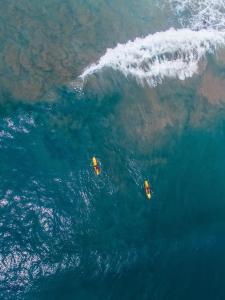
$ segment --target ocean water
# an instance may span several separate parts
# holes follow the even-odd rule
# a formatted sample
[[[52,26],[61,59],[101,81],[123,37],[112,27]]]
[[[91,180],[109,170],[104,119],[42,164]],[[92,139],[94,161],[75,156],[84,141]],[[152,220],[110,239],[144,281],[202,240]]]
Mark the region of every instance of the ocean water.
[[[0,298],[22,300],[116,299],[129,300],[224,299],[225,252],[225,92],[224,88],[225,52],[225,5],[223,1],[200,0],[196,1],[114,1],[66,1],[61,4],[57,1],[29,2],[25,0],[18,4],[5,5],[5,15],[0,20],[4,24],[6,16],[10,17],[4,27],[3,50],[1,54],[5,63],[1,72],[8,75],[1,80],[0,135]],[[145,199],[144,179],[151,181],[152,201]],[[100,176],[95,176],[91,160],[94,155],[98,158],[101,168]],[[29,23],[36,29],[35,38],[30,35]],[[6,35],[12,35],[13,52]],[[35,46],[43,41],[40,53]],[[17,32],[14,27],[19,24],[23,25]],[[47,56],[45,41],[50,48]],[[46,36],[42,26],[46,25]]]

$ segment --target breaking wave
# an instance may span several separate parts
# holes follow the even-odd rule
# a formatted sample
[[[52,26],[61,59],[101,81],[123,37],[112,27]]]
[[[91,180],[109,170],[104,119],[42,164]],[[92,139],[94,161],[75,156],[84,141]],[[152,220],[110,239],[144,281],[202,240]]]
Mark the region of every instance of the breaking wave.
[[[161,83],[166,78],[176,78],[182,80],[191,77],[199,71],[199,63],[206,58],[207,53],[215,53],[216,49],[225,46],[225,4],[224,0],[203,0],[199,1],[193,0],[166,0],[164,4],[169,5],[176,16],[181,27],[180,29],[171,29],[146,36],[145,38],[137,38],[133,41],[130,41],[125,44],[119,44],[113,49],[108,49],[98,62],[90,66],[79,76],[79,80],[86,81],[89,76],[108,68],[121,72],[126,77],[130,76],[136,79],[138,83],[143,84],[147,83],[148,85],[153,87]],[[159,3],[163,7],[163,1]]]
[[[217,48],[225,45],[225,32],[211,29],[211,30],[202,29],[198,31],[194,31],[190,29],[178,29],[180,30],[170,29],[164,32],[159,32],[144,38],[138,38],[125,44],[119,44],[113,49],[108,49],[105,54],[100,59],[98,63],[92,65],[84,71],[80,77],[84,80],[89,76],[100,71],[105,68],[111,68],[114,70],[119,71],[126,76],[132,76],[141,84],[147,83],[151,86],[155,86],[160,83],[161,83],[164,78],[177,78],[181,80],[192,76],[198,72],[198,64],[204,58],[207,53],[214,53]]]

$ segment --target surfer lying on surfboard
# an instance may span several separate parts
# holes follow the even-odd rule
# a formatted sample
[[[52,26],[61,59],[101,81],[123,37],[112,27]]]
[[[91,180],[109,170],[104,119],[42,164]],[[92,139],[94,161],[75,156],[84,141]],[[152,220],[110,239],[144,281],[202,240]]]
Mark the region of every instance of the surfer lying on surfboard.
[[[148,180],[145,180],[145,187],[146,195],[149,200],[151,199],[151,195],[150,186]]]
[[[98,162],[95,156],[94,158],[93,156],[92,161],[93,165],[96,175],[99,175],[100,173],[100,167]]]

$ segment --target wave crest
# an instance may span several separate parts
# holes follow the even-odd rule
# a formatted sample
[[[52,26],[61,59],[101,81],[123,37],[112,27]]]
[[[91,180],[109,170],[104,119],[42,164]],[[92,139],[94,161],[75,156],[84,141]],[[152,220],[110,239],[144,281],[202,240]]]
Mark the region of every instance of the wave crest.
[[[177,78],[181,80],[192,76],[198,72],[198,63],[204,58],[207,53],[214,53],[217,48],[225,45],[225,32],[212,29],[208,30],[203,29],[198,31],[194,31],[190,29],[168,29],[170,30],[149,35],[144,38],[138,38],[125,44],[119,44],[113,49],[108,49],[98,62],[87,68],[80,76],[83,81],[89,76],[106,68],[110,68],[121,73],[126,76],[130,76],[136,79],[138,83],[144,84],[145,83],[153,87],[162,82],[163,78]]]

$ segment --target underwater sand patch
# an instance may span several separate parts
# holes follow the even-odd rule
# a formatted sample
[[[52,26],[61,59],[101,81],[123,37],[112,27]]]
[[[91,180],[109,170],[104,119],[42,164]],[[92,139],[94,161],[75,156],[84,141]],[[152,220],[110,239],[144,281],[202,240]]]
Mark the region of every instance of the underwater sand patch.
[[[144,35],[157,29],[161,30],[168,27],[167,22],[168,17],[164,18],[162,11],[157,7],[146,6],[145,3],[136,5],[136,0],[129,0],[129,7],[126,0],[115,0],[113,4],[103,0],[93,1],[63,1],[59,0],[45,1],[12,0],[4,2],[4,9],[0,15],[0,38],[1,42],[0,57],[0,71],[2,75],[0,81],[2,99],[9,94],[15,99],[32,101],[44,99],[48,100],[47,96],[49,92],[73,80],[81,73],[83,69],[101,56],[107,48],[115,46],[118,42],[124,42],[137,36]]]
[[[200,95],[208,99],[209,104],[218,104],[221,102],[225,102],[225,79],[219,77],[211,71],[207,70],[203,76],[202,81],[199,88],[199,95]]]

